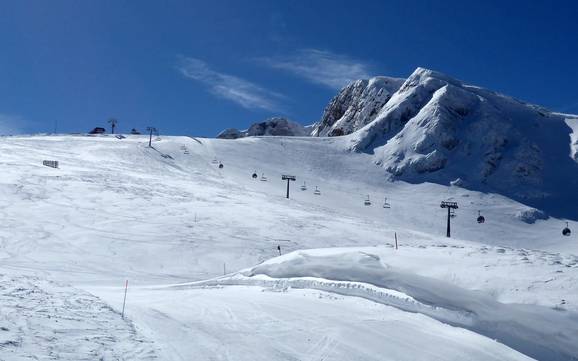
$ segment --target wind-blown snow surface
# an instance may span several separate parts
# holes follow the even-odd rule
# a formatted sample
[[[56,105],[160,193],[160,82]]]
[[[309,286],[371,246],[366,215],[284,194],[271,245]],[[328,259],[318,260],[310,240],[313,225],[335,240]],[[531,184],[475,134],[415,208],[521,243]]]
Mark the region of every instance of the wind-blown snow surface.
[[[112,310],[94,316],[97,322],[123,324],[118,313],[122,307],[124,279],[129,279],[126,330],[134,329],[134,335],[120,339],[114,330],[102,331],[114,341],[103,346],[102,354],[113,353],[116,346],[162,359],[294,360],[299,359],[365,360],[404,359],[477,360],[572,359],[578,352],[569,340],[576,339],[577,285],[577,238],[560,235],[565,221],[551,218],[527,225],[515,215],[530,208],[500,195],[471,192],[458,187],[385,181],[385,169],[375,166],[371,154],[348,152],[347,138],[262,137],[228,140],[164,137],[148,149],[146,137],[33,136],[1,138],[0,215],[0,272],[37,283],[47,279],[74,285],[65,291],[79,298],[86,290],[108,302]],[[279,244],[283,253],[310,248],[348,247],[319,253],[341,271],[325,273],[298,262],[307,253],[297,253],[253,267],[275,256]],[[452,220],[453,239],[445,239],[445,214],[438,202],[449,199],[459,202],[458,217]],[[151,286],[199,281],[242,269],[246,271],[211,283],[156,287]],[[375,273],[347,273],[367,258],[350,257],[365,251]],[[281,174],[297,175],[287,201]],[[48,323],[47,331],[56,343],[67,344],[70,334],[52,332]],[[22,359],[40,352],[30,346],[16,349]],[[374,290],[374,298],[369,291],[342,292],[357,283]],[[43,159],[60,161],[60,170],[41,166]],[[395,231],[401,245],[396,254],[390,245]],[[474,221],[480,209],[488,221],[481,226]],[[440,289],[452,289],[459,299],[438,294]],[[419,279],[420,292],[406,285]],[[0,359],[6,358],[6,347],[0,344]],[[369,193],[373,206],[362,205]],[[381,208],[385,196],[392,208]],[[555,335],[540,338],[547,329]],[[95,300],[78,306],[88,309]],[[317,185],[322,195],[312,194]],[[223,162],[222,170],[212,161]],[[457,322],[453,314],[464,315]],[[311,276],[312,283],[300,281]],[[77,359],[61,354],[61,359]],[[308,189],[299,190],[304,181]],[[144,348],[137,340],[146,340]]]

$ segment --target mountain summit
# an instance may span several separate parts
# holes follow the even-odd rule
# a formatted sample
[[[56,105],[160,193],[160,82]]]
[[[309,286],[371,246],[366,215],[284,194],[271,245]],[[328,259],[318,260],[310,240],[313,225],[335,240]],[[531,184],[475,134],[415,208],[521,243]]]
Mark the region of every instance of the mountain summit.
[[[483,88],[469,85],[438,72],[419,67],[381,107],[371,122],[353,131],[348,140],[350,149],[373,154],[376,163],[382,166],[395,178],[416,182],[430,181],[446,184],[458,184],[471,188],[496,191],[502,194],[542,206],[547,199],[557,199],[560,204],[576,186],[578,171],[576,148],[569,143],[575,136],[577,116],[559,114]]]

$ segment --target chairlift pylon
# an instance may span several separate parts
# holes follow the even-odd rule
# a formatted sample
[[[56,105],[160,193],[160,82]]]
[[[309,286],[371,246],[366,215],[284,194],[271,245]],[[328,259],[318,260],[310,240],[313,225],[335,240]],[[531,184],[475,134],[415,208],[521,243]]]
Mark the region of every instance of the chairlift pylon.
[[[321,193],[319,189],[318,190],[318,186],[315,186],[314,195],[321,195]]]
[[[571,231],[568,225],[568,222],[566,222],[566,227],[562,230],[562,234],[565,236],[569,236],[571,235]]]
[[[306,182],[304,180],[303,185],[301,185],[300,189],[303,191],[307,190]]]
[[[485,217],[481,215],[481,211],[478,210],[478,212],[477,223],[481,224],[485,222]]]
[[[366,206],[370,206],[371,204],[370,198],[368,194],[367,197],[364,202],[365,207]]]
[[[387,197],[385,197],[384,200],[383,208],[391,208],[391,206],[387,201]]]

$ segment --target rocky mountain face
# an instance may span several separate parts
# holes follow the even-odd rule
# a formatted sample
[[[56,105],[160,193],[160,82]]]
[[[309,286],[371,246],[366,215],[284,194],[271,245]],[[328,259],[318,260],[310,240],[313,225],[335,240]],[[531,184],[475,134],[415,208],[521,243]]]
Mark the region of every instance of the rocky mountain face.
[[[265,121],[252,124],[249,129],[241,131],[233,128],[227,129],[220,133],[217,137],[223,139],[234,139],[251,136],[308,136],[311,130],[298,123],[292,121],[285,118],[277,117],[265,120]]]
[[[554,113],[538,106],[525,103],[498,93],[466,84],[435,71],[418,68],[387,101],[369,123],[350,135],[348,141],[352,150],[373,154],[376,163],[384,167],[395,178],[415,182],[430,181],[498,192],[515,198],[537,204],[551,197],[565,198],[564,190],[576,189],[578,177],[578,166],[575,160],[576,147],[571,148],[570,139],[576,139],[573,129],[578,117]]]
[[[341,90],[337,96],[335,96],[327,106],[320,121],[316,124],[312,132],[312,136],[338,136],[350,134],[366,125],[375,119],[375,118],[394,93],[398,90],[403,83],[403,79],[384,77],[380,76],[365,80],[358,80],[350,84]]]

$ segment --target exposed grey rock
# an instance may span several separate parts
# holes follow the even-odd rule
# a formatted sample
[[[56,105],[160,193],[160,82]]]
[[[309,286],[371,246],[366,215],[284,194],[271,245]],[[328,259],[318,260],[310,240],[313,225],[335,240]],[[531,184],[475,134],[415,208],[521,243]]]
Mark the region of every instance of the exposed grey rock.
[[[396,78],[384,77],[379,76],[366,80],[358,80],[348,85],[340,91],[340,93],[332,99],[325,109],[321,120],[315,126],[312,133],[313,136],[338,136],[352,133],[373,121],[383,107],[391,97],[399,88],[405,80]]]
[[[251,136],[308,136],[311,132],[300,124],[287,119],[279,117],[274,117],[261,122],[252,124],[247,130],[242,131],[232,128],[227,129],[220,133],[216,138],[227,139],[234,139]]]

